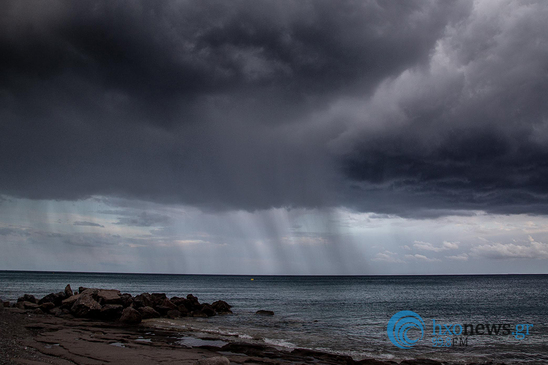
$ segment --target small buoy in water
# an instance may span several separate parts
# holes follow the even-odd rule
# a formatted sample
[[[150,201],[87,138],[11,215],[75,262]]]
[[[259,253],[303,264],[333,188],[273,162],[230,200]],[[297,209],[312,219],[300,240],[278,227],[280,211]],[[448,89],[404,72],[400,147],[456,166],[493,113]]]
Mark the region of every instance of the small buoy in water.
[[[251,281],[254,281],[254,278],[251,278]]]

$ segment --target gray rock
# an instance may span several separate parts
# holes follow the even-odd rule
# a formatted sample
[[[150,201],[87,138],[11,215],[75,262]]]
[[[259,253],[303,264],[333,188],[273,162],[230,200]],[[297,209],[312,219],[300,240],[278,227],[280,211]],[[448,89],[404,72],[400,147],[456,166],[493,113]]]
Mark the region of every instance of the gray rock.
[[[269,310],[259,310],[255,313],[258,315],[262,315],[273,316],[274,314],[274,312]]]
[[[33,309],[31,310],[39,309],[39,305],[35,303],[29,302],[23,302],[24,304],[24,308],[27,309]]]
[[[37,301],[36,298],[32,295],[26,294],[22,297],[18,298],[17,302],[26,302],[35,303],[36,305]]]
[[[58,307],[55,307],[48,312],[51,314],[57,316],[61,316],[65,315],[64,310]]]
[[[104,304],[121,304],[123,303],[120,291],[118,290],[110,290],[100,289],[97,293],[97,299],[99,303]]]
[[[47,295],[41,299],[38,303],[39,304],[50,302],[55,304],[55,306],[61,306],[64,299],[65,301],[66,297],[66,296],[65,292],[59,292],[57,293],[52,293]]]
[[[85,292],[80,294],[78,298],[74,303],[70,309],[71,313],[77,317],[93,317],[97,315],[101,309],[101,305],[94,299],[90,292],[83,291]]]
[[[177,309],[179,308],[168,299],[166,298],[158,304],[154,306],[154,309],[163,315],[166,315],[168,311],[173,310],[179,310]]]
[[[189,299],[190,305],[189,303],[190,307],[189,310],[193,310],[199,308],[200,306],[200,304],[197,297],[192,295],[193,294],[188,294],[187,297],[188,301]]]
[[[49,312],[54,308],[55,308],[55,304],[51,302],[46,302],[39,305],[41,310],[44,312],[48,313]]]
[[[186,312],[194,310],[193,309],[193,302],[188,299],[184,298],[177,297],[173,297],[172,299],[171,297],[171,302],[176,305],[179,309],[181,312],[181,307],[185,306],[184,307],[186,308]]]
[[[38,304],[26,301],[19,301],[18,303],[17,301],[16,307],[20,309],[28,309],[26,310],[32,309],[32,310],[40,308]]]
[[[121,295],[121,297],[122,305],[125,307],[123,308],[128,307],[133,304],[134,299],[130,294],[126,293],[125,293]]]
[[[143,306],[145,307],[141,307],[137,310],[141,313],[143,319],[156,318],[160,317],[160,314],[150,306]]]
[[[178,309],[181,314],[181,316],[187,316],[189,312],[186,306],[182,305],[180,305],[179,304]]]
[[[82,291],[80,291],[80,294],[84,294],[94,296],[92,297],[96,297],[99,290],[100,289],[94,288],[87,288]]]
[[[173,319],[181,317],[181,312],[178,310],[169,310],[166,315],[169,318]]]
[[[230,305],[224,301],[220,300],[217,301],[212,303],[211,306],[218,314],[225,314],[232,313]]]
[[[211,357],[203,359],[197,360],[195,364],[196,365],[230,365],[230,363],[229,359],[223,356],[218,356],[214,357]]]
[[[142,321],[142,317],[140,313],[135,309],[131,307],[130,307],[123,309],[122,315],[120,318],[120,322],[127,324],[137,324],[141,322]]]
[[[109,320],[114,320],[120,318],[122,314],[124,307],[120,304],[105,304],[101,309],[98,316],[102,319]]]
[[[74,294],[71,288],[70,284],[69,284],[65,287],[64,292],[66,297],[70,297],[74,295]]]
[[[71,308],[76,301],[83,295],[81,294],[76,294],[66,299],[62,300],[62,307],[69,308]]]
[[[135,308],[148,307],[153,307],[154,303],[152,297],[149,293],[143,293],[141,294],[136,296],[133,300],[134,306]]]
[[[168,299],[165,293],[152,293],[151,296],[153,303],[153,307],[162,306],[165,300],[169,300]]]
[[[204,303],[201,308],[200,310],[209,317],[217,315],[216,314],[216,313],[212,306],[206,303]]]
[[[192,317],[197,317],[206,318],[208,317],[207,314],[203,313],[201,310],[197,310],[192,312],[191,311]]]

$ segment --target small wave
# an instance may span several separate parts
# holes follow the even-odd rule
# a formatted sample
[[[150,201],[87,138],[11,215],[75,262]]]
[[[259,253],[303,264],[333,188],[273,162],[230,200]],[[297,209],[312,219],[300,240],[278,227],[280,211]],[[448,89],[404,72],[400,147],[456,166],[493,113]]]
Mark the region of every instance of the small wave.
[[[297,347],[296,345],[292,343],[282,339],[274,339],[264,338],[264,342],[271,345],[293,349]]]

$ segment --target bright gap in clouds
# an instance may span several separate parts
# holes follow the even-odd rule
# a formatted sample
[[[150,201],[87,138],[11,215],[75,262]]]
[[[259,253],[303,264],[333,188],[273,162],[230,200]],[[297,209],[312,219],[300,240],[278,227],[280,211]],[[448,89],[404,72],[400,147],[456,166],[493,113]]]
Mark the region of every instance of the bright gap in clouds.
[[[496,273],[542,273],[548,254],[548,218],[540,216],[520,215],[498,215],[475,212],[432,219],[414,219],[368,213],[360,213],[344,209],[274,209],[251,212],[240,211],[208,212],[194,208],[97,197],[76,202],[42,201],[8,198],[0,206],[0,236],[3,242],[3,253],[0,260],[3,269],[171,273],[222,274],[326,274],[345,275]]]

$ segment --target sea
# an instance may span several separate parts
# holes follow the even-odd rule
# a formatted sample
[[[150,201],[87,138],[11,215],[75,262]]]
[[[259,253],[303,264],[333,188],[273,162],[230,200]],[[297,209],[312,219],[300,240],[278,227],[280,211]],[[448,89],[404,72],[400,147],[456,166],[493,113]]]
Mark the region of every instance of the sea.
[[[192,294],[198,297],[201,303],[223,300],[232,305],[233,314],[206,318],[156,319],[150,325],[174,330],[183,345],[220,344],[237,341],[267,344],[282,349],[304,348],[351,356],[356,360],[371,358],[399,361],[405,359],[423,358],[457,362],[477,362],[496,361],[508,364],[548,364],[548,275],[473,275],[451,276],[269,276],[187,275],[0,271],[0,299],[12,301],[26,293],[40,298],[50,293],[62,291],[68,283],[76,290],[79,286],[116,289],[134,295],[142,293],[165,293],[170,297]],[[391,319],[399,314],[404,320],[410,316],[419,319],[407,326],[395,326]],[[257,310],[269,310],[275,312],[273,316],[256,315]]]

